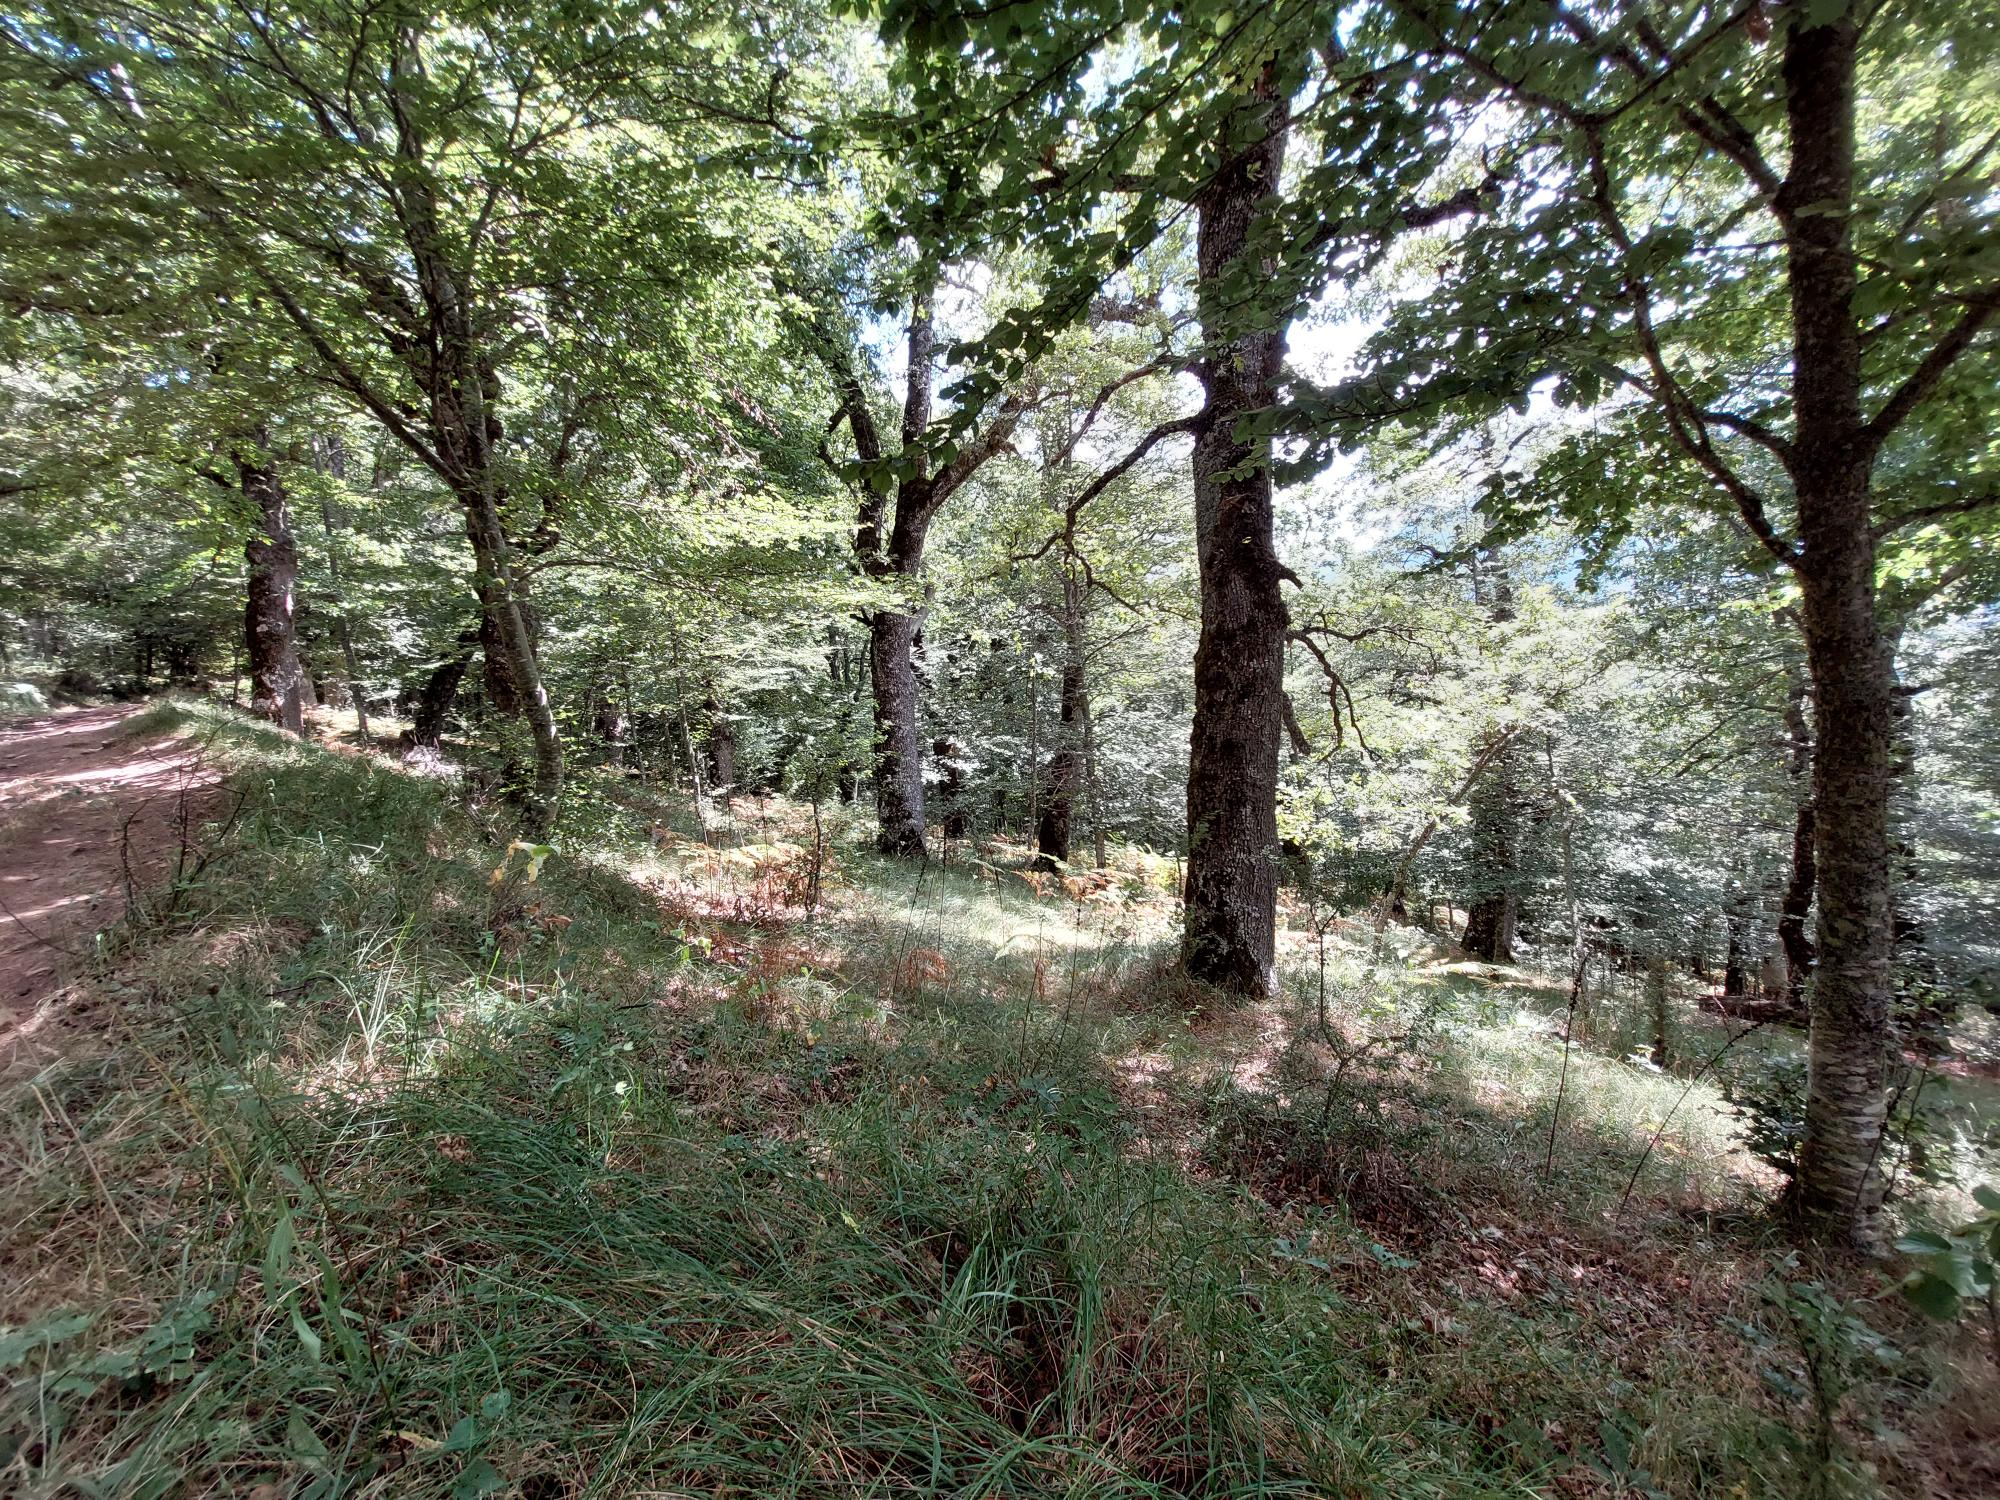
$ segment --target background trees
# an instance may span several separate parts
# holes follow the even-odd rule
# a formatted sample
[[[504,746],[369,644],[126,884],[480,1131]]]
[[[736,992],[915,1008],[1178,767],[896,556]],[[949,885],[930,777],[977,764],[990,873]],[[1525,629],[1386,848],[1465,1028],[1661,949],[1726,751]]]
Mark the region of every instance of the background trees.
[[[507,790],[536,843],[632,776],[682,780],[719,827],[738,792],[874,800],[877,848],[903,858],[1029,847],[1045,873],[1101,864],[1135,843],[1183,862],[1181,968],[1214,992],[1262,998],[1281,982],[1280,892],[1448,936],[1477,960],[1712,982],[1722,1004],[1811,1014],[1813,1064],[1797,1201],[1823,1236],[1875,1238],[1889,1113],[1905,1051],[1925,1057],[1991,968],[1992,855],[1977,812],[1994,774],[1977,728],[1993,598],[1993,43],[1972,20],[1841,7],[1464,7],[1391,0],[1331,8],[895,5],[856,24],[802,5],[588,5],[559,19],[482,7],[301,4],[27,11],[4,23],[4,429],[6,649],[85,688],[204,679],[294,731],[324,701]]]

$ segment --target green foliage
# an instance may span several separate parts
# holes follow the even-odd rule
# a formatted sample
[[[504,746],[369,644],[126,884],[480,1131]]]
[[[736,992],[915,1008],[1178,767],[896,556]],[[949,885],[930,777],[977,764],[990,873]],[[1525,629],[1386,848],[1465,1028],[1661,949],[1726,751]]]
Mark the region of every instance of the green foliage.
[[[1871,1494],[1874,1487],[1845,1450],[1841,1427],[1851,1405],[1872,1400],[1881,1382],[1900,1368],[1904,1352],[1868,1322],[1859,1308],[1825,1285],[1782,1273],[1767,1278],[1760,1288],[1765,1317],[1739,1325],[1744,1336],[1761,1357],[1760,1373],[1767,1386],[1789,1407],[1804,1412],[1805,1430],[1787,1429],[1784,1435],[1798,1462],[1803,1494],[1819,1497]]]
[[[1914,1230],[1898,1241],[1897,1250],[1913,1258],[1916,1267],[1899,1283],[1903,1296],[1927,1317],[1944,1322],[1955,1321],[1966,1304],[1984,1308],[1990,1321],[1995,1318],[1995,1265],[2000,1262],[2000,1191],[1985,1183],[1973,1187],[1972,1196],[1980,1212],[1948,1231]],[[2000,1348],[2000,1324],[1995,1325],[1996,1348]]]

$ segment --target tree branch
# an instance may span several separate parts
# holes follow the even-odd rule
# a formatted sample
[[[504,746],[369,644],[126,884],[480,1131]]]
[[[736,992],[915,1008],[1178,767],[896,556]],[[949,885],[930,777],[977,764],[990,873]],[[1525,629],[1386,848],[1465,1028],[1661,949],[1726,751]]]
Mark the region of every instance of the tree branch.
[[[1871,456],[1937,385],[1951,366],[2000,309],[2000,285],[1994,285],[1970,299],[1965,312],[1886,401],[1880,411],[1864,427],[1864,439]]]

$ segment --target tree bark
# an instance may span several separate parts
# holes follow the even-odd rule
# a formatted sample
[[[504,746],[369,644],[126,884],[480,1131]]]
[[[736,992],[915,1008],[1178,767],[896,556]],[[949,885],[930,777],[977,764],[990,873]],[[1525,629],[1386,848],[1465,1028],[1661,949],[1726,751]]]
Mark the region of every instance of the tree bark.
[[[403,92],[423,71],[413,31],[405,33],[396,50],[388,94],[396,117],[396,186],[413,268],[432,321],[433,355],[415,365],[430,403],[429,424],[437,440],[438,456],[460,504],[475,565],[474,588],[480,603],[488,695],[499,712],[526,723],[533,746],[532,782],[513,791],[524,831],[531,838],[545,837],[555,825],[564,773],[562,742],[539,668],[524,592],[514,573],[512,549],[501,514],[501,490],[493,451],[503,429],[491,403],[500,388],[496,370],[483,358],[467,287],[438,222],[436,198],[422,138]]]
[[[906,386],[900,426],[900,477],[893,486],[894,518],[887,515],[890,492],[880,468],[888,456],[865,391],[846,351],[826,345],[822,351],[841,391],[841,408],[866,473],[852,546],[858,568],[870,577],[898,582],[909,601],[882,605],[868,614],[875,735],[874,756],[879,848],[884,854],[921,858],[926,851],[925,791],[919,691],[914,655],[921,629],[920,581],[929,526],[948,497],[1009,441],[1023,408],[1019,395],[1010,395],[979,434],[968,439],[945,464],[933,468],[928,450],[934,379],[933,273],[914,289],[906,332]]]
[[[1657,938],[1647,957],[1646,996],[1650,1014],[1652,1033],[1650,1060],[1656,1067],[1665,1068],[1671,1064],[1671,1053],[1669,998],[1669,967],[1663,941]]]
[[[1472,834],[1475,886],[1467,905],[1467,926],[1462,946],[1469,952],[1492,963],[1513,963],[1519,910],[1517,816],[1509,753],[1504,749],[1496,762],[1495,773],[1481,781],[1472,801]]]
[[[1074,815],[1085,777],[1084,729],[1088,714],[1084,654],[1083,583],[1070,569],[1063,576],[1063,646],[1057,738],[1046,771],[1045,788],[1037,830],[1037,867],[1050,872],[1068,865],[1071,858]]]
[[[1785,718],[1790,749],[1790,774],[1798,800],[1793,831],[1791,873],[1781,899],[1777,933],[1785,960],[1789,1003],[1803,1015],[1807,1002],[1807,986],[1817,954],[1807,930],[1817,880],[1815,850],[1816,816],[1811,787],[1813,755],[1811,731],[1805,714],[1805,684],[1795,682],[1786,703]]]
[[[938,800],[941,808],[941,834],[946,843],[962,841],[970,835],[970,817],[966,802],[967,791],[962,747],[949,736],[937,738],[931,747],[940,775]]]
[[[1276,199],[1288,125],[1288,110],[1269,64],[1247,90],[1225,137],[1227,158],[1197,200],[1197,304],[1205,347],[1196,369],[1207,397],[1192,452],[1202,619],[1194,666],[1194,712],[1187,791],[1188,862],[1184,890],[1183,968],[1191,977],[1248,997],[1274,992],[1278,847],[1276,797],[1282,724],[1283,656],[1289,619],[1279,593],[1284,571],[1275,551],[1270,439],[1238,437],[1239,420],[1272,405],[1281,370],[1287,319],[1265,318],[1273,327],[1240,331],[1237,283],[1253,282],[1262,267],[1251,263],[1253,230]]]
[[[336,637],[341,650],[348,690],[356,717],[358,737],[365,746],[373,743],[367,715],[366,691],[360,677],[357,653],[354,646],[348,604],[341,588],[338,533],[341,529],[332,499],[322,490],[321,517],[328,544],[327,567],[329,587],[342,604],[335,616]],[[345,480],[345,447],[339,433],[326,437],[322,446],[322,460],[325,473],[337,482]]]
[[[1741,997],[1749,993],[1747,944],[1750,928],[1750,914],[1740,893],[1731,903],[1725,915],[1726,940],[1727,944],[1722,987],[1724,997]]]
[[[899,857],[922,857],[925,851],[925,808],[923,749],[918,727],[918,687],[912,649],[918,625],[915,616],[881,609],[870,617],[870,653],[875,723],[875,780],[879,851]]]
[[[711,694],[703,702],[703,711],[708,727],[708,751],[712,791],[727,801],[736,784],[737,774],[737,747],[734,729],[719,700]]]
[[[1854,187],[1856,17],[1848,10],[1826,24],[1789,26],[1782,68],[1793,162],[1776,204],[1787,242],[1794,342],[1793,385],[1796,436],[1791,468],[1797,497],[1802,621],[1814,687],[1816,743],[1812,777],[1818,901],[1805,1138],[1795,1185],[1797,1206],[1814,1232],[1869,1248],[1878,1246],[1884,1185],[1879,1159],[1887,1110],[1885,1087],[1892,971],[1888,810],[1892,779],[1893,674],[1875,607],[1875,549],[1868,485],[1874,449],[1862,417],[1862,374],[1850,229]]]
[[[1482,781],[1471,803],[1471,835],[1474,884],[1467,900],[1467,922],[1463,945],[1467,951],[1492,963],[1513,963],[1519,910],[1519,854],[1521,817],[1516,790],[1517,759],[1511,742],[1496,757],[1492,775]],[[1494,624],[1506,624],[1515,618],[1511,582],[1503,565],[1496,564],[1489,590],[1483,560],[1475,553],[1471,572],[1476,602],[1483,604]]]
[[[251,682],[250,711],[297,735],[303,731],[303,675],[295,632],[295,595],[299,560],[286,495],[275,461],[263,454],[238,456],[235,460],[244,496],[254,515],[245,548],[247,565],[245,640]]]
[[[472,628],[461,633],[455,651],[435,664],[419,692],[413,711],[411,725],[402,738],[407,747],[434,750],[439,746],[461,683],[479,646],[479,630]]]

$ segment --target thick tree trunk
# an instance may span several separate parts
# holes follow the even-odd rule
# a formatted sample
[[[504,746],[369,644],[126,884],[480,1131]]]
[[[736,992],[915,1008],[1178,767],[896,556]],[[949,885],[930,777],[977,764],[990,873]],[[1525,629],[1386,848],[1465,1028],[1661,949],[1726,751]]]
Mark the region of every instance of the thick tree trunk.
[[[875,715],[875,784],[878,821],[878,847],[882,853],[904,857],[922,857],[925,852],[925,813],[923,747],[918,728],[918,688],[913,652],[918,623],[914,616],[882,610],[870,616],[870,657]]]
[[[1892,975],[1888,809],[1893,773],[1893,673],[1875,607],[1875,550],[1868,483],[1873,451],[1862,419],[1860,342],[1854,304],[1856,273],[1849,226],[1853,195],[1856,17],[1847,11],[1826,25],[1788,27],[1783,71],[1793,160],[1776,205],[1787,233],[1794,336],[1793,387],[1796,433],[1792,470],[1797,496],[1802,617],[1815,696],[1814,808],[1817,879],[1817,965],[1813,984],[1806,1130],[1795,1187],[1797,1206],[1814,1232],[1870,1248],[1879,1245],[1888,1028]]]
[[[1283,663],[1288,617],[1279,593],[1284,571],[1275,552],[1270,439],[1238,437],[1238,420],[1271,405],[1284,358],[1284,327],[1241,330],[1241,282],[1255,280],[1259,267],[1248,264],[1253,229],[1278,190],[1288,111],[1269,69],[1248,91],[1236,121],[1251,144],[1238,152],[1234,128],[1224,149],[1227,160],[1197,200],[1198,307],[1206,346],[1197,369],[1207,399],[1192,453],[1202,621],[1194,665],[1194,712],[1187,793],[1188,863],[1184,891],[1183,967],[1192,977],[1241,995],[1262,995],[1274,991],[1278,845],[1276,799],[1283,707]]]
[[[274,461],[265,457],[238,457],[237,466],[243,492],[254,513],[245,549],[247,568],[245,639],[251,683],[251,711],[292,733],[302,733],[304,676],[299,658],[295,630],[295,594],[299,561],[285,491]]]

